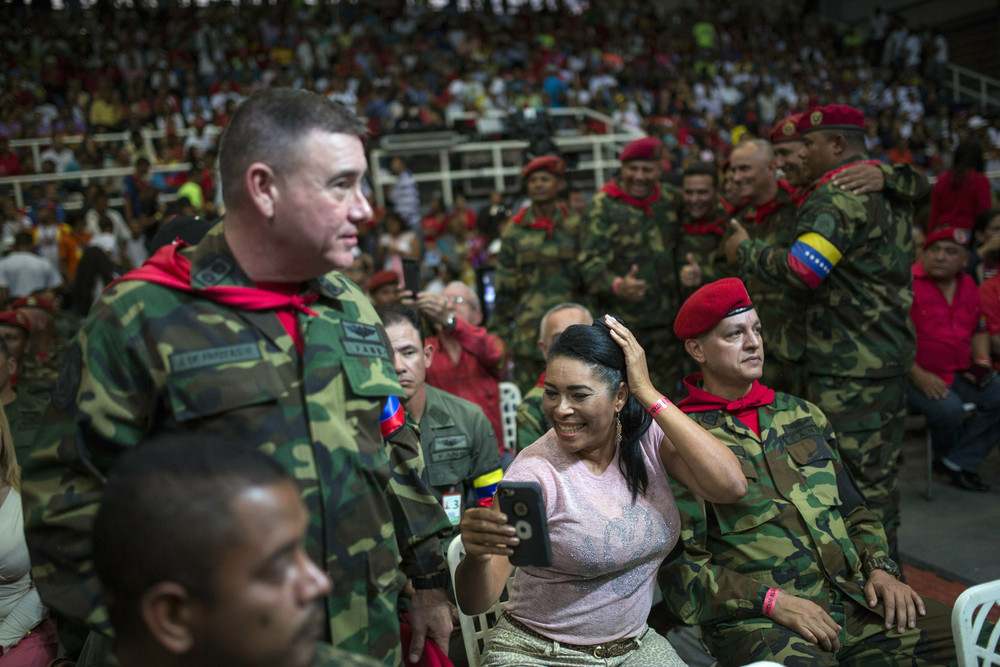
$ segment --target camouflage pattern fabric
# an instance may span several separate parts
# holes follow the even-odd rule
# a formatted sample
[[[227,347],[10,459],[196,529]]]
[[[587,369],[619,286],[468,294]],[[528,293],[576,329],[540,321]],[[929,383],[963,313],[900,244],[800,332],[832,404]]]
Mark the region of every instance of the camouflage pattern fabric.
[[[33,564],[33,576],[44,602],[59,613],[107,632],[108,620],[90,559],[89,531],[107,473],[121,452],[142,442],[151,433],[198,430],[243,442],[273,456],[298,483],[311,518],[307,536],[308,553],[333,579],[333,591],[327,598],[329,634],[335,646],[397,664],[402,660],[395,600],[405,578],[434,573],[444,567],[437,534],[451,527],[428,488],[418,436],[410,429],[400,429],[385,443],[378,423],[388,395],[403,396],[391,360],[386,333],[366,296],[337,272],[305,283],[303,291],[320,295],[310,307],[318,316],[297,315],[305,343],[302,356],[273,312],[237,310],[195,295],[140,281],[120,282],[104,294],[70,347],[31,457],[24,465],[26,533]],[[196,289],[211,285],[253,286],[229,252],[219,224],[195,247],[182,251],[191,261],[191,285]]]
[[[382,664],[374,659],[361,655],[350,653],[334,648],[327,644],[319,643],[317,649],[317,653],[311,667],[376,667]]]
[[[17,391],[15,399],[9,404],[3,406],[9,423],[16,456],[19,463],[23,462],[31,452],[31,448],[36,431],[41,426],[42,418],[49,400],[44,396],[22,389]]]
[[[954,659],[947,608],[940,617],[919,619],[918,628],[899,635],[885,631],[882,605],[871,611],[865,601],[863,564],[868,558],[888,555],[883,528],[864,504],[849,504],[852,485],[839,457],[833,429],[818,407],[799,398],[776,392],[773,403],[758,409],[761,438],[726,411],[712,410],[688,415],[728,446],[739,459],[750,488],[744,498],[734,504],[709,504],[682,485],[672,481],[681,518],[683,554],[662,568],[659,579],[667,605],[683,623],[702,625],[711,653],[724,665],[746,664],[758,659],[771,659],[787,665],[838,664],[835,659],[762,614],[764,598],[769,587],[816,602],[845,629],[841,635],[843,657],[880,654],[882,661],[839,664],[897,664],[880,652],[917,648],[930,651],[928,664],[943,664]]]
[[[545,362],[537,343],[542,316],[552,307],[563,302],[578,302],[581,298],[581,281],[577,261],[579,215],[557,206],[551,216],[554,224],[551,239],[545,229],[529,229],[536,217],[533,207],[524,208],[521,224],[509,223],[502,234],[496,274],[496,300],[488,331],[505,341],[514,361],[514,381],[523,393],[527,392],[544,368]]]
[[[912,165],[900,163],[879,163],[879,167],[883,173],[885,180],[883,191],[886,196],[895,202],[902,203],[914,204],[930,196],[932,188],[925,174]]]
[[[53,387],[58,377],[63,364],[68,343],[65,339],[57,338],[55,342],[46,355],[44,360],[29,352],[24,357],[21,372],[18,378],[18,386],[33,393],[45,393]]]
[[[723,247],[723,238],[729,227],[729,213],[719,201],[704,221],[693,221],[685,208],[679,213],[681,229],[675,252],[675,263],[678,268],[683,266],[687,261],[687,253],[691,254],[702,270],[702,285],[735,275],[734,269],[727,263]],[[681,303],[695,291],[697,287],[688,288],[680,286]],[[713,226],[723,233],[717,233],[710,231]]]
[[[673,334],[672,326],[680,305],[677,271],[674,255],[679,236],[678,210],[681,197],[679,188],[661,183],[660,198],[649,206],[652,216],[642,209],[615,198],[602,191],[596,194],[584,213],[580,229],[580,250],[579,259],[583,281],[589,293],[589,305],[596,318],[608,313],[622,317],[645,350],[650,376],[655,387],[669,396],[675,396],[683,376],[680,370],[683,347]],[[638,267],[637,277],[647,282],[646,296],[642,301],[632,302],[617,297],[612,290],[615,278],[627,275],[633,265]]]
[[[518,407],[516,416],[517,430],[517,451],[519,452],[533,443],[537,440],[552,427],[542,409],[543,387],[536,385],[522,397],[522,401]]]
[[[892,379],[874,379],[815,375],[808,375],[807,390],[811,399],[822,406],[836,433],[841,457],[850,469],[871,511],[882,524],[887,536],[891,557],[898,561],[897,535],[900,519],[899,457],[901,453],[906,409],[905,375]]]

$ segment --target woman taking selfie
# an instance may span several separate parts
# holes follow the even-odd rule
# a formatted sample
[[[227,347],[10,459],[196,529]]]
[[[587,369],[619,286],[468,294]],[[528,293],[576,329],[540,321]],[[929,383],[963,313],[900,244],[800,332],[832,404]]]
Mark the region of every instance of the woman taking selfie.
[[[740,499],[748,488],[737,458],[729,449],[689,419],[650,384],[644,352],[626,326],[608,315],[589,326],[577,325],[567,328],[554,342],[547,356],[543,409],[554,427],[516,457],[504,477],[504,482],[536,482],[540,485],[554,562],[548,567],[520,567],[515,574],[505,611],[493,629],[482,665],[683,665],[669,643],[646,625],[659,566],[678,540],[680,525],[668,478],[673,477],[712,502],[729,503]],[[519,541],[495,502],[492,508],[471,508],[463,516],[460,527],[467,555],[456,571],[456,597],[463,611],[472,615],[487,610],[499,597],[513,569],[508,558]]]

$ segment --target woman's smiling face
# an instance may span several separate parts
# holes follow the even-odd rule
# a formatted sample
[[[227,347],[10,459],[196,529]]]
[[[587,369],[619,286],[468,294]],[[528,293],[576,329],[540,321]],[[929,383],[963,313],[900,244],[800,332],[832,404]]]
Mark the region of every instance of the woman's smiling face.
[[[615,416],[624,405],[628,393],[623,383],[616,393],[610,393],[607,386],[590,365],[576,359],[560,356],[548,359],[545,377],[543,400],[543,409],[554,429],[560,446],[568,452],[578,453],[595,451],[609,446],[615,447]]]

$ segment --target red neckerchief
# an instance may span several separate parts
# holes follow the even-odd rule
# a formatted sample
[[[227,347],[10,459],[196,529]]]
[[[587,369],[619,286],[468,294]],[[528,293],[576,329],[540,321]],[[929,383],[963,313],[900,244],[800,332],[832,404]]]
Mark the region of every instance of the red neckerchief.
[[[600,189],[611,197],[619,200],[641,209],[647,214],[653,216],[650,206],[660,199],[660,186],[656,183],[653,195],[649,198],[645,200],[639,200],[629,195],[619,188],[612,179]]]
[[[727,215],[730,216],[734,214],[738,210],[739,210],[747,205],[745,199],[742,203],[734,205],[730,203],[720,196],[719,200],[725,210]]]
[[[757,225],[762,225],[768,216],[787,205],[788,201],[779,201],[779,196],[782,190],[789,194],[791,199],[793,195],[793,190],[784,179],[777,181],[779,189],[774,198],[770,201],[758,207],[755,207],[754,214],[748,214],[743,217],[744,221],[754,220]]]
[[[548,217],[536,217],[527,228],[530,229],[545,229],[547,238],[551,239],[553,235],[553,231],[556,221]],[[528,210],[534,208],[530,206],[524,208],[512,217],[512,222],[520,226],[523,226],[525,216]],[[566,206],[561,203],[557,203],[558,209],[564,219],[568,214]]]
[[[727,221],[722,217],[712,220],[707,217],[702,219],[682,222],[683,231],[687,234],[698,235],[713,235],[723,236],[728,225]]]
[[[274,291],[267,289],[232,286],[210,286],[196,289],[191,285],[190,260],[178,252],[189,245],[177,239],[174,244],[163,246],[141,266],[111,283],[108,287],[125,281],[136,280],[149,282],[192,294],[241,310],[274,310],[285,329],[293,339],[300,353],[304,347],[301,332],[295,322],[294,312],[298,311],[310,316],[319,316],[307,306],[316,301],[319,295],[315,293],[303,296],[287,293],[291,290]]]
[[[545,372],[544,372],[539,376],[539,380],[536,384],[537,387],[540,387],[544,386],[545,376]]]
[[[868,165],[877,166],[883,164],[876,160],[859,160],[859,161],[848,163],[835,168],[829,171],[825,174],[812,185],[803,190],[799,196],[798,201],[799,206],[817,189],[834,178],[835,175],[851,167],[864,164]]]
[[[747,394],[740,399],[731,402],[708,392],[697,386],[702,378],[702,373],[696,373],[683,379],[685,386],[688,391],[688,397],[677,403],[677,407],[686,413],[703,412],[711,410],[722,410],[730,413],[746,425],[760,438],[760,428],[757,408],[771,404],[775,396],[775,391],[755,381]]]

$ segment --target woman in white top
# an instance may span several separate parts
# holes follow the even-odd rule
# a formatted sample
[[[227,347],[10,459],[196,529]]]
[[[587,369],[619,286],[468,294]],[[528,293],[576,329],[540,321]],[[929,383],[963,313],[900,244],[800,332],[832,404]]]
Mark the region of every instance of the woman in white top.
[[[713,502],[731,503],[745,495],[747,486],[737,458],[728,448],[686,416],[651,386],[643,350],[625,325],[608,315],[589,326],[570,326],[555,340],[548,353],[542,406],[553,428],[518,455],[504,476],[504,481],[535,481],[542,489],[554,561],[550,567],[521,567],[516,571],[505,612],[491,633],[483,665],[683,665],[667,641],[646,625],[658,568],[678,540],[680,523],[668,480],[673,477]],[[464,513],[460,527],[468,555],[456,571],[456,598],[465,613],[482,613],[498,599],[513,569],[508,558],[518,541],[496,504],[491,508],[471,508]]]
[[[22,508],[19,490],[20,470],[15,459],[15,452],[7,419],[0,405],[0,667],[44,667],[57,656],[58,640],[56,633],[30,577],[30,562],[24,536]],[[4,349],[0,349],[0,363],[12,363],[11,359]]]

